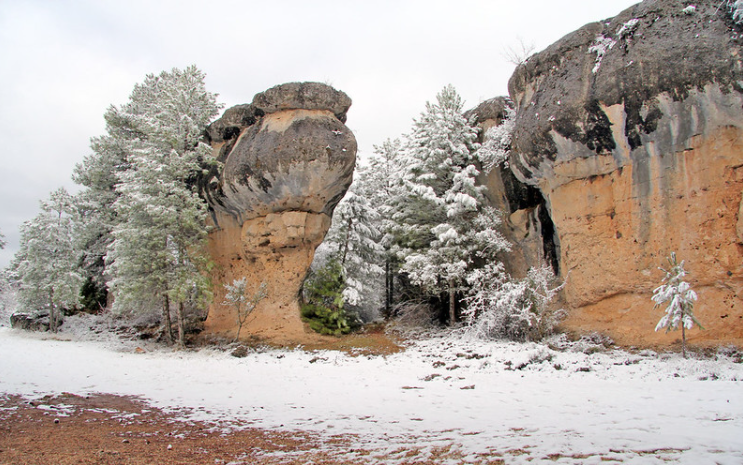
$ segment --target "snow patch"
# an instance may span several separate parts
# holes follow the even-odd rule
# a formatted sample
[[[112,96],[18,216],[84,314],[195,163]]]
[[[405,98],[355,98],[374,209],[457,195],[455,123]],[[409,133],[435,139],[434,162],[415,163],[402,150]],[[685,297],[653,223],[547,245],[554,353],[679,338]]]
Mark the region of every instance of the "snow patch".
[[[417,451],[416,461],[435,460],[436,451],[448,446],[462,456],[455,463],[477,463],[482,454],[506,456],[508,463],[531,463],[552,455],[590,457],[582,463],[600,463],[604,460],[645,464],[647,459],[680,463],[740,463],[743,458],[743,399],[741,395],[743,368],[735,351],[709,359],[683,359],[678,354],[632,353],[614,348],[607,339],[589,338],[576,344],[556,337],[547,344],[482,341],[464,337],[458,332],[430,332],[410,341],[407,351],[389,356],[350,356],[339,352],[267,349],[254,351],[239,359],[219,350],[178,351],[150,346],[146,352],[119,350],[108,342],[80,340],[81,336],[66,334],[69,341],[0,327],[0,366],[0,392],[34,397],[63,392],[140,396],[156,406],[188,419],[213,422],[220,428],[254,427],[309,431],[319,435],[353,434],[357,447],[372,451],[369,456],[349,455],[344,459],[364,463],[410,463],[407,451]],[[524,455],[508,456],[512,450],[525,450]],[[651,456],[640,451],[659,451]]]
[[[592,74],[596,74],[600,68],[602,59],[607,52],[613,48],[616,43],[617,42],[612,39],[603,35],[598,35],[593,44],[589,48],[589,52],[596,53],[596,57],[595,64],[592,70]]]

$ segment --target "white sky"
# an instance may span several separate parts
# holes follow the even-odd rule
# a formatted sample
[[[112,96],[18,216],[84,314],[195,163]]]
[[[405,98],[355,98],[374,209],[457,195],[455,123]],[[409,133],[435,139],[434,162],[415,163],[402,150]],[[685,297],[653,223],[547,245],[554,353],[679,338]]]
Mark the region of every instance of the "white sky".
[[[528,2],[492,0],[381,0],[364,2],[353,0],[212,0],[208,2],[176,0],[69,0],[0,0],[0,138],[3,142],[0,187],[0,229],[10,244],[0,254],[0,267],[6,266],[18,247],[18,226],[38,213],[38,202],[60,186],[76,191],[70,177],[74,166],[89,152],[89,139],[104,132],[103,114],[108,105],[125,103],[134,84],[142,81],[146,74],[194,64],[207,73],[207,87],[228,106],[250,102],[253,95],[277,84],[294,81],[321,81],[346,92],[353,100],[347,123],[357,136],[361,157],[372,152],[373,146],[408,131],[412,121],[446,84],[454,84],[470,109],[483,100],[507,93],[507,83],[514,67],[503,55],[506,48],[518,48],[520,39],[542,49],[586,23],[611,17],[637,2],[633,0],[533,0]]]

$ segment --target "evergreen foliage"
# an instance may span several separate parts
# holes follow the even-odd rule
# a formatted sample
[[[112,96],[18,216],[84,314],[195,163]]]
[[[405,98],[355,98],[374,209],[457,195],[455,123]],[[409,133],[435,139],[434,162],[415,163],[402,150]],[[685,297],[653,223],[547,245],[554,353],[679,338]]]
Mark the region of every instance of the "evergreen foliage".
[[[330,259],[325,265],[316,270],[311,271],[303,286],[303,301],[301,307],[301,316],[310,326],[315,331],[322,334],[338,336],[349,333],[359,326],[358,317],[346,309],[344,303],[345,278],[341,264],[337,259]]]
[[[678,262],[674,251],[667,258],[669,266],[668,270],[659,267],[665,274],[661,285],[655,289],[652,299],[655,303],[654,309],[668,302],[665,313],[656,326],[655,331],[665,328],[667,332],[681,328],[682,332],[682,353],[686,359],[686,339],[685,335],[686,329],[692,329],[695,324],[703,330],[702,326],[693,314],[694,303],[698,297],[689,284],[682,279],[689,274],[684,268],[684,261]]]
[[[404,188],[402,178],[404,171],[402,144],[399,139],[392,140],[388,139],[381,145],[374,147],[374,152],[371,156],[368,165],[358,170],[358,193],[368,199],[372,209],[378,213],[376,224],[380,235],[378,243],[382,249],[382,260],[377,263],[384,269],[384,302],[383,313],[385,318],[389,318],[392,314],[396,301],[396,283],[400,265],[398,250],[399,245],[396,241],[395,232],[398,228],[393,216],[396,209],[395,205],[404,202]]]
[[[113,211],[118,220],[112,230],[113,240],[109,246],[106,261],[109,288],[115,293],[114,311],[120,313],[145,311],[158,307],[162,309],[166,340],[171,343],[170,308],[174,303],[178,314],[179,344],[183,344],[184,327],[183,309],[186,303],[196,307],[205,307],[211,297],[208,275],[208,256],[206,252],[206,203],[195,190],[193,181],[203,170],[212,149],[201,140],[204,128],[217,114],[220,107],[216,102],[216,96],[205,90],[203,73],[193,66],[182,71],[177,69],[157,75],[148,75],[143,84],[136,85],[128,103],[116,112],[122,130],[131,138],[120,141],[126,150],[126,169],[118,170],[114,193]]]
[[[379,229],[380,215],[371,205],[368,197],[356,193],[358,184],[354,183],[334,211],[333,222],[324,241],[316,252],[312,268],[317,269],[322,267],[330,261],[337,261],[340,266],[344,280],[344,288],[342,292],[344,307],[350,311],[361,316],[364,321],[371,321],[375,319],[382,304],[381,299],[382,295],[381,288],[384,271],[380,264],[384,259],[384,249],[380,243],[381,233]]]
[[[62,310],[75,308],[79,303],[79,291],[84,279],[79,270],[79,254],[74,242],[75,235],[73,218],[76,213],[72,198],[63,187],[50,194],[48,200],[41,202],[41,211],[33,220],[25,222],[20,228],[21,238],[20,248],[15,257],[12,266],[20,283],[19,300],[24,309],[30,311],[45,311],[49,313],[51,331],[56,332],[61,322]]]
[[[433,296],[443,294],[447,296],[450,325],[456,321],[457,294],[465,289],[467,275],[473,268],[475,255],[482,250],[489,250],[492,256],[510,247],[497,228],[488,228],[488,235],[477,235],[476,222],[490,222],[495,226],[499,221],[498,214],[483,209],[483,187],[476,182],[481,163],[477,156],[479,145],[476,141],[478,132],[473,121],[467,120],[463,115],[461,98],[452,86],[447,86],[438,94],[436,103],[426,103],[426,110],[414,123],[412,133],[407,136],[403,154],[405,170],[402,178],[403,194],[394,201],[393,217],[397,223],[394,232],[402,265],[401,269],[409,278],[412,284],[419,286],[427,294]],[[485,237],[490,242],[483,244]]]
[[[485,134],[485,141],[478,149],[476,155],[485,173],[490,172],[494,167],[505,164],[507,166],[507,161],[510,154],[511,144],[511,136],[514,128],[515,120],[515,110],[510,106],[511,102],[506,108],[506,118],[499,124],[488,129]]]

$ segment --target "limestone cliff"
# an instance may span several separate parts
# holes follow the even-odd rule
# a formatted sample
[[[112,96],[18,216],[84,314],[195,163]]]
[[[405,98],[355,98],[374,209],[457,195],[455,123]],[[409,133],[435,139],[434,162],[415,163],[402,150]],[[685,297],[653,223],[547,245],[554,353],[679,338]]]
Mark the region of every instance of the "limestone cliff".
[[[551,239],[561,275],[566,278],[565,299],[572,312],[566,325],[569,329],[606,332],[624,344],[670,343],[679,336],[652,333],[663,310],[652,311],[651,294],[663,275],[657,269],[672,250],[687,263],[700,298],[696,312],[707,331],[691,331],[692,343],[743,343],[743,86],[742,32],[718,1],[682,2],[667,0],[649,0],[628,9],[612,19],[589,24],[567,36],[518,67],[509,83],[509,92],[518,110],[510,166],[518,180],[539,189],[555,231]]]
[[[236,325],[234,309],[220,305],[224,298],[223,284],[245,276],[253,292],[265,282],[267,296],[253,311],[241,333],[245,337],[252,336],[279,342],[302,342],[310,338],[300,318],[298,300],[300,289],[313,258],[315,249],[322,241],[330,225],[333,210],[351,184],[357,147],[353,133],[343,124],[351,101],[346,94],[320,83],[289,83],[272,88],[255,96],[252,103],[231,108],[206,130],[216,157],[223,165],[223,169],[214,173],[204,190],[213,210],[212,219],[215,227],[209,238],[209,248],[216,267],[213,275],[215,296],[206,324],[206,330],[214,334],[234,336]]]

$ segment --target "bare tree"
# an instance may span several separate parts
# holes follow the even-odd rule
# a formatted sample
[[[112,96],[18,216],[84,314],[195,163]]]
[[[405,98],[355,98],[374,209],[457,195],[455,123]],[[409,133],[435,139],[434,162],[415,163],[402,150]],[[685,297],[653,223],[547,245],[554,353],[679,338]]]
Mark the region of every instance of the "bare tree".
[[[517,39],[518,44],[514,45],[507,45],[502,52],[502,56],[510,63],[514,64],[515,66],[519,66],[525,63],[533,54],[536,47],[533,42],[526,42],[523,38],[519,37]]]

